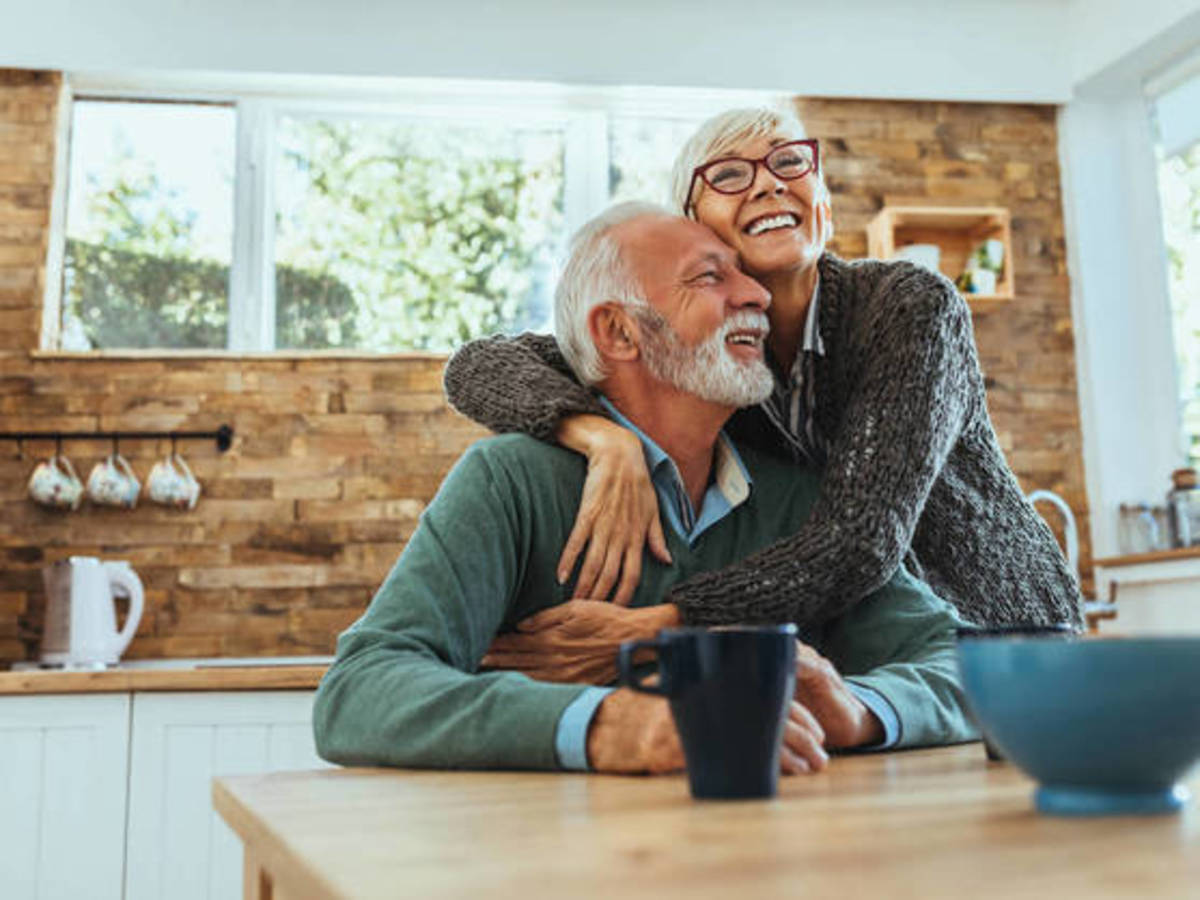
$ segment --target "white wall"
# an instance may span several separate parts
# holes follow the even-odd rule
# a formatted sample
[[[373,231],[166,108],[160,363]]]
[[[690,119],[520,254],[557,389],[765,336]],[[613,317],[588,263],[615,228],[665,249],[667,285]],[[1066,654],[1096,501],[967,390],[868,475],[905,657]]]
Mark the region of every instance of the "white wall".
[[[1118,506],[1124,502],[1161,502],[1170,485],[1169,471],[1183,464],[1164,242],[1156,176],[1156,158],[1144,83],[1183,55],[1200,49],[1200,12],[1195,12],[1144,40],[1074,87],[1074,99],[1063,107],[1060,117],[1060,149],[1084,447],[1094,556],[1116,555]],[[1131,29],[1138,30],[1132,4],[1103,1],[1104,8],[1125,7]],[[1151,15],[1168,4],[1144,0]],[[1097,40],[1111,32],[1097,30]]]
[[[1182,464],[1178,434],[1177,388],[1155,167],[1145,103],[1139,95],[1116,101],[1074,101],[1063,110],[1059,122],[1063,159],[1063,184],[1079,380],[1085,468],[1088,486],[1093,553],[1099,557],[1118,553],[1116,526],[1120,503],[1161,500],[1169,486],[1168,473]]]
[[[814,95],[1010,101],[1061,102],[1070,96],[1070,70],[1062,49],[1067,36],[1067,0],[907,0],[720,0],[345,0],[125,0],[105,2],[5,0],[0,23],[0,66],[78,70],[162,69],[506,79],[582,83],[742,88]]]
[[[1083,84],[1129,54],[1136,52],[1195,12],[1200,6],[1196,0],[1070,0],[1067,17],[1070,31],[1070,44],[1072,48],[1071,81],[1073,85]]]

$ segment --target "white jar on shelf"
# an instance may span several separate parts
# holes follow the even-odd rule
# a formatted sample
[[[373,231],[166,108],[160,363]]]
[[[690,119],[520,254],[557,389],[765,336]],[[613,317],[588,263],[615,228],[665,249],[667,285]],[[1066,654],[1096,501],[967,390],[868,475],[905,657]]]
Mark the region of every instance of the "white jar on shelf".
[[[1133,555],[1153,552],[1159,548],[1160,540],[1158,523],[1153,512],[1147,503],[1121,504],[1118,537],[1120,550],[1123,555]]]

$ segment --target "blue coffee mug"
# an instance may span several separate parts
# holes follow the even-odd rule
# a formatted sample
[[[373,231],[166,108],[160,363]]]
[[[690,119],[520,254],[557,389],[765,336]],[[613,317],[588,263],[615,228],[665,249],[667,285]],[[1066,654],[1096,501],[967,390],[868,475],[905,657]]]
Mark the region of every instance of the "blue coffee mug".
[[[783,733],[794,688],[797,628],[788,625],[662,629],[654,640],[622,643],[618,657],[620,683],[640,692],[667,697],[683,747],[692,797],[700,798],[764,798],[776,795]],[[648,685],[634,663],[634,654],[645,648],[656,651],[659,685]]]

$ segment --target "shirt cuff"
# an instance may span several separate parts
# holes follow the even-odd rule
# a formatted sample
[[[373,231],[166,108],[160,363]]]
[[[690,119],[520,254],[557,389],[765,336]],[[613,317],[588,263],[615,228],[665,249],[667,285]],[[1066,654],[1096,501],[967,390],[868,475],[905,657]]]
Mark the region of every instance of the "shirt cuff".
[[[881,721],[884,731],[884,737],[881,742],[857,749],[887,749],[892,747],[898,742],[900,735],[900,721],[895,709],[887,699],[875,689],[849,681],[846,681],[851,692]]]
[[[613,690],[612,688],[586,687],[566,708],[561,715],[556,729],[555,748],[558,764],[563,770],[589,771],[586,748],[587,736],[590,723],[599,705]]]

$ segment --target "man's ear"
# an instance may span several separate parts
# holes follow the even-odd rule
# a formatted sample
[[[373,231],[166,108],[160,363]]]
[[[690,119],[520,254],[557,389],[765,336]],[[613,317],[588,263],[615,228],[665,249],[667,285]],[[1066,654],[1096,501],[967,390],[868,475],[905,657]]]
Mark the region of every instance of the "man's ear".
[[[639,354],[638,340],[640,336],[636,322],[623,304],[612,302],[597,305],[591,309],[588,315],[588,327],[591,338],[601,357],[628,362],[637,359]]]

